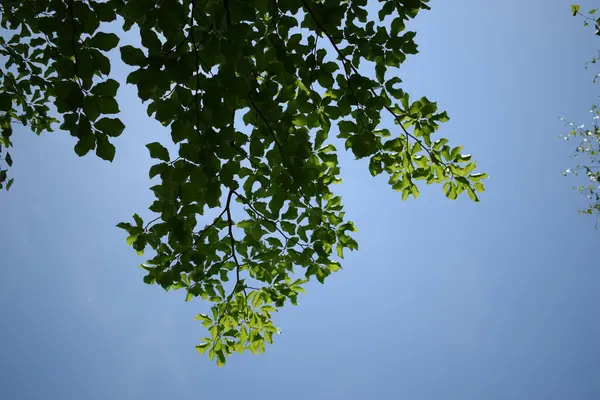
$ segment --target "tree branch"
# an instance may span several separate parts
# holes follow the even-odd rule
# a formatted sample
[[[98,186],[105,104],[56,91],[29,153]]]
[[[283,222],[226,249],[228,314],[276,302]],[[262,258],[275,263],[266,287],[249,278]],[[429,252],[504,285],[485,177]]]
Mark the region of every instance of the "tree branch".
[[[237,254],[235,249],[236,241],[233,234],[233,222],[230,207],[232,197],[235,191],[230,190],[227,198],[225,210],[227,212],[228,224],[228,234],[230,241],[231,251],[231,255],[233,258],[236,265],[236,281],[232,290],[225,301],[225,310],[220,314],[216,324],[218,326],[222,318],[225,314],[234,295],[237,291],[241,283],[241,279],[240,275],[241,265],[237,257]]]
[[[232,228],[233,224],[230,207],[231,200],[234,193],[234,191],[230,190],[228,195],[225,209],[227,213],[228,221],[228,232],[230,240],[231,247],[233,259],[236,264],[236,283],[234,287],[233,291],[234,293],[240,282],[240,273],[241,265],[237,257],[235,247],[236,242],[234,237]]]

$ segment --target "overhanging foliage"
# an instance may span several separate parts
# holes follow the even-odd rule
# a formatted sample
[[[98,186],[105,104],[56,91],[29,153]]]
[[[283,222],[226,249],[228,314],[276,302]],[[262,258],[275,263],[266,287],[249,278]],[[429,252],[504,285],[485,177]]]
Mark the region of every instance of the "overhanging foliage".
[[[113,78],[107,52],[119,46],[119,35],[107,28],[109,22],[120,22],[124,30],[139,29],[141,46],[120,43],[121,60],[132,68],[126,82],[137,87],[140,100],[147,103],[148,114],[170,129],[172,142],[178,146],[178,154],[171,154],[160,142],[146,145],[156,163],[150,170],[150,177],[159,177],[159,184],[151,188],[157,198],[149,209],[159,216],[147,224],[136,214],[133,222],[118,224],[129,233],[127,241],[138,253],[151,248],[153,257],[144,264],[147,283],[186,291],[188,300],[198,296],[213,303],[210,314],[197,316],[211,334],[196,348],[222,364],[233,351],[261,352],[277,330],[270,315],[288,301],[295,303],[304,283],[313,278],[321,282],[338,269],[345,251],[359,248],[351,234],[356,227],[344,217],[342,199],[332,192],[332,185],[341,182],[337,150],[329,136],[334,133],[358,159],[366,158],[372,175],[388,174],[390,185],[405,199],[419,196],[418,182],[443,184],[444,195],[453,200],[463,192],[476,202],[485,174],[475,172],[475,163],[457,147],[451,147],[446,139],[432,137],[448,116],[426,97],[413,99],[401,89],[397,68],[417,49],[414,32],[406,31],[406,22],[428,7],[427,0],[344,1],[286,0],[38,0],[2,1],[2,25],[12,36],[0,39],[0,52],[7,61],[1,72],[3,83],[0,104],[4,163],[10,166],[11,126],[16,120],[38,133],[49,129],[57,117],[61,129],[76,137],[75,151],[80,157],[92,151],[105,160],[113,160],[116,151],[110,140],[126,130],[118,115],[122,110],[115,97],[121,84]],[[202,218],[208,208],[218,210],[215,218]],[[381,118],[391,121],[386,128]]]

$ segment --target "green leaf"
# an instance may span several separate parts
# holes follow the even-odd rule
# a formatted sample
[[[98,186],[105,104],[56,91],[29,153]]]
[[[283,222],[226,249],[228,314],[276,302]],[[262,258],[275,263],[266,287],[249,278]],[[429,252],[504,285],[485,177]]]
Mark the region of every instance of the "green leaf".
[[[91,49],[92,58],[93,62],[96,69],[96,72],[99,76],[104,75],[109,75],[111,71],[111,65],[109,59],[103,54],[99,50]]]
[[[251,220],[246,220],[244,221],[240,221],[237,225],[238,228],[245,229],[251,228],[255,226],[255,222]]]
[[[134,47],[130,45],[127,45],[120,48],[121,56],[123,62],[128,65],[133,66],[142,66],[146,65],[147,61],[146,57],[141,49]]]
[[[580,9],[580,6],[575,4],[572,4],[571,7],[571,11],[573,16],[576,16]]]
[[[466,190],[471,200],[475,202],[479,202],[479,200],[474,190],[470,186],[466,186]]]
[[[300,114],[300,115],[295,116],[292,121],[294,125],[298,127],[302,127],[307,125],[307,120],[305,115]]]
[[[376,176],[382,173],[383,171],[383,165],[381,161],[382,160],[378,160],[374,157],[373,156],[370,160],[369,166],[369,170],[372,176]]]
[[[209,343],[203,342],[205,343],[200,343],[199,345],[195,346],[196,349],[201,355],[204,354],[209,347]]]
[[[111,118],[105,117],[95,122],[94,126],[105,134],[112,137],[117,137],[121,135],[125,127],[121,120],[117,118]]]
[[[91,93],[95,95],[100,96],[115,97],[117,93],[118,89],[120,85],[116,80],[112,79],[108,79],[107,81],[101,82],[96,85],[91,89]]]
[[[407,200],[411,192],[410,193],[410,188],[406,187],[403,189],[402,190],[402,199],[403,201]]]
[[[353,133],[357,131],[358,129],[357,124],[351,121],[340,121],[338,124],[339,129],[341,134]]]
[[[86,115],[90,121],[95,121],[100,115],[100,111],[98,103],[96,96],[86,96],[83,101],[83,109]]]
[[[330,271],[333,272],[337,272],[342,269],[341,265],[338,263],[332,263],[327,266]]]
[[[109,161],[113,161],[115,154],[115,149],[114,145],[109,142],[108,137],[105,133],[96,132],[96,152],[97,156],[105,160]]]
[[[96,65],[94,65],[94,59],[92,54],[91,49],[84,48],[77,55],[77,62],[76,75],[84,79],[81,81],[83,89],[88,89],[92,84],[91,78],[93,77],[96,70]]]
[[[142,228],[143,226],[143,221],[139,215],[137,214],[133,214],[133,219],[135,220],[137,228]]]
[[[164,146],[157,142],[156,142],[151,143],[146,145],[150,153],[151,158],[160,159],[160,160],[168,162],[170,159],[169,152]]]
[[[80,123],[79,128],[79,139],[74,148],[75,153],[79,156],[84,156],[90,151],[94,149],[96,145],[96,137],[91,131],[89,127],[89,122],[87,125],[84,123]]]
[[[164,173],[167,169],[168,171],[168,165],[164,163],[154,164],[150,169],[149,174],[149,178],[151,179],[158,175]]]
[[[396,99],[403,99],[405,95],[404,91],[402,89],[398,89],[394,88],[394,85],[402,82],[400,78],[398,77],[394,77],[387,81],[385,85],[386,89],[390,94],[390,95]]]
[[[202,322],[207,321],[212,322],[212,319],[206,314],[199,314],[194,318],[195,320],[204,321]]]
[[[404,31],[406,27],[405,26],[404,19],[401,17],[397,17],[392,21],[391,26],[391,36],[393,37],[397,36],[400,32]]]
[[[116,34],[112,33],[97,32],[93,37],[88,40],[88,45],[91,47],[97,48],[104,51],[108,51],[111,50],[117,46],[119,42],[119,38]]]
[[[226,364],[226,360],[225,356],[222,350],[218,350],[220,351],[216,351],[217,359],[217,365],[220,367]]]
[[[4,92],[0,92],[0,111],[6,111],[4,112],[11,110],[12,106],[12,98],[8,93]]]
[[[382,83],[385,81],[385,77],[386,67],[382,60],[376,63],[375,68],[376,74],[376,78],[378,82]]]
[[[475,173],[468,176],[471,181],[478,182],[489,177],[488,176],[486,173]]]
[[[159,53],[161,50],[162,43],[155,32],[150,29],[144,29],[140,31],[143,46],[147,48],[152,53]]]
[[[90,3],[97,17],[101,21],[106,22],[110,22],[116,20],[116,13],[114,7],[114,5],[109,2],[100,3],[95,1]]]
[[[110,97],[97,97],[96,100],[100,113],[105,114],[116,114],[120,112],[119,107],[117,102],[114,98]]]

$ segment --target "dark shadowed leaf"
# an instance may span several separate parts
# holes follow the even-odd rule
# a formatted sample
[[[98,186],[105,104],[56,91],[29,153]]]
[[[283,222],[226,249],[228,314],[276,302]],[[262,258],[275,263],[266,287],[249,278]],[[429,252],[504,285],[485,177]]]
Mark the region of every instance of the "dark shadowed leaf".
[[[148,149],[152,158],[163,160],[168,162],[170,159],[168,151],[164,146],[157,142],[156,142],[151,143],[146,145]]]
[[[101,131],[105,134],[112,137],[120,136],[126,126],[117,118],[111,118],[105,117],[95,122],[95,127]]]

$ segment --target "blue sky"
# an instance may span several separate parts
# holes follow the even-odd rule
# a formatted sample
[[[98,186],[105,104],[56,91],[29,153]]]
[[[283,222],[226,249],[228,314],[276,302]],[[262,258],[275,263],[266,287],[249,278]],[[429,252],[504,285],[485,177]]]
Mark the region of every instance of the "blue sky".
[[[347,257],[343,269],[323,285],[312,284],[298,307],[287,307],[275,316],[282,333],[264,356],[236,355],[221,369],[193,349],[205,331],[192,317],[207,307],[199,301],[184,303],[184,294],[142,284],[141,260],[124,242],[124,234],[113,225],[146,208],[152,199],[146,174],[151,162],[143,144],[162,139],[166,132],[146,117],[131,86],[120,91],[127,131],[117,141],[117,158],[111,165],[93,157],[78,158],[72,151],[73,139],[64,132],[45,133],[41,138],[23,130],[16,135],[13,156],[16,181],[10,193],[0,194],[2,214],[0,316],[0,399],[145,399],[185,398],[338,399],[583,400],[600,398],[600,268],[597,254],[600,232],[593,229],[593,220],[576,214],[583,201],[571,188],[573,181],[560,175],[570,164],[572,145],[556,138],[567,131],[559,117],[589,123],[589,108],[598,93],[583,65],[598,49],[598,39],[569,13],[569,1],[544,0],[484,2],[473,0],[431,1],[431,12],[423,13],[414,24],[421,53],[410,58],[400,71],[406,90],[414,96],[426,95],[448,111],[452,119],[439,132],[474,155],[480,168],[492,175],[480,204],[445,199],[439,186],[423,189],[420,199],[404,202],[382,179],[370,177],[365,163],[342,157],[344,183],[341,187],[349,217],[357,223],[360,251]],[[122,82],[127,70],[117,69]]]

